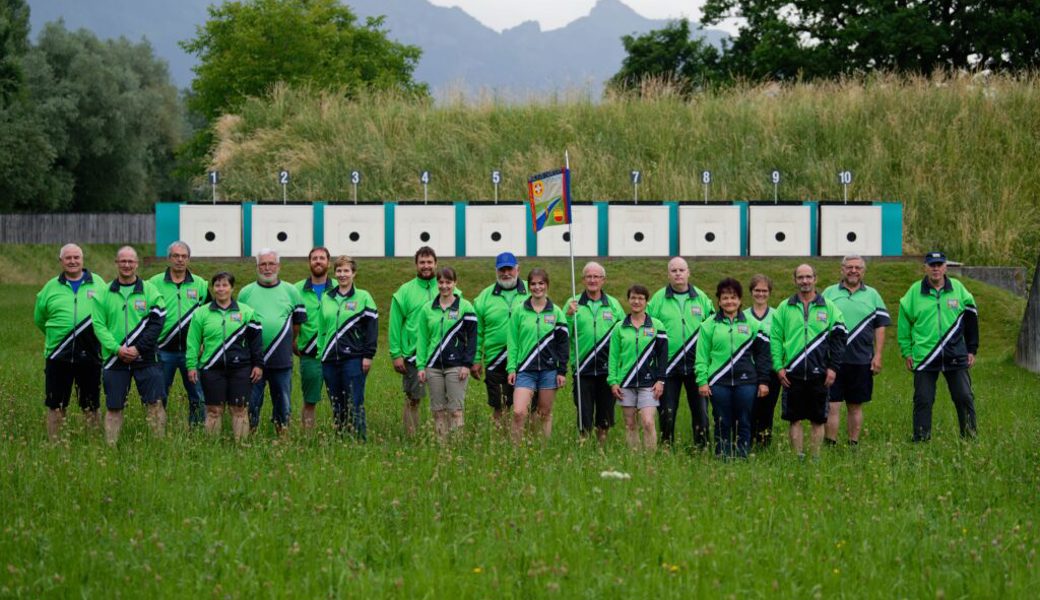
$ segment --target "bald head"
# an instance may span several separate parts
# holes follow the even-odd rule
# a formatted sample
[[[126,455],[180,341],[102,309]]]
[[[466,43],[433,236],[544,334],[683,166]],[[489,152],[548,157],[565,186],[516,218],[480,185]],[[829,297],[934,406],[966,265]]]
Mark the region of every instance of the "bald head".
[[[794,270],[794,280],[801,296],[805,299],[810,298],[815,296],[816,274],[815,268],[808,264],[801,264]]]
[[[684,292],[688,290],[689,286],[689,279],[690,273],[687,261],[681,257],[674,257],[669,261],[668,266],[669,281],[673,290],[679,292]]]
[[[117,267],[119,282],[125,284],[133,283],[137,279],[138,259],[138,255],[135,249],[131,246],[123,246],[117,252],[115,262]]]

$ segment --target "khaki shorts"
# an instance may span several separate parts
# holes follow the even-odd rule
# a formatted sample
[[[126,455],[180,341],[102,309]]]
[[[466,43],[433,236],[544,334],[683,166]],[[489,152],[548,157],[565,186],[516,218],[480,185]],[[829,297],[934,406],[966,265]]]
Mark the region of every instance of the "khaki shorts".
[[[425,395],[425,387],[423,383],[419,381],[417,368],[413,362],[405,361],[406,373],[402,375],[402,388],[405,395],[408,399],[415,401],[421,400]]]
[[[431,411],[464,411],[464,399],[469,377],[462,381],[458,379],[460,367],[454,367],[445,369],[427,368],[426,373],[429,390]]]
[[[653,397],[653,388],[647,387],[642,388],[621,388],[622,398],[620,403],[622,407],[634,408],[641,409],[654,407],[655,408],[659,406],[659,401]]]

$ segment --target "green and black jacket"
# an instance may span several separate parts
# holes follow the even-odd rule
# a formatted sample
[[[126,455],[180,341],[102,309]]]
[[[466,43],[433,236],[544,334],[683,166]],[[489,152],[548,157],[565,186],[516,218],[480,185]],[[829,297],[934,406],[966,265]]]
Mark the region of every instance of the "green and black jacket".
[[[669,361],[665,370],[665,377],[687,375],[695,372],[695,350],[699,334],[700,324],[714,313],[714,306],[707,294],[690,283],[687,292],[675,292],[670,285],[656,292],[647,305],[646,312],[660,321],[669,333]]]
[[[186,345],[186,366],[188,370],[230,370],[263,366],[262,326],[255,316],[255,311],[247,305],[232,300],[227,308],[221,308],[214,300],[195,311],[188,329]]]
[[[947,277],[942,289],[933,289],[926,276],[920,283],[913,284],[900,301],[897,335],[902,357],[913,359],[914,371],[937,371],[967,369],[967,354],[977,354],[979,344],[979,331],[977,307],[973,296],[959,280]]]
[[[472,304],[456,295],[453,304],[446,309],[441,307],[439,297],[426,307],[422,315],[417,348],[417,369],[422,370],[428,368],[444,369],[461,366],[472,367],[477,349],[478,320]]]
[[[566,318],[562,309],[547,299],[547,304],[541,312],[535,312],[528,297],[519,309],[512,314],[507,332],[507,373],[530,371],[557,370],[561,375],[565,375],[569,354]]]
[[[322,297],[319,315],[318,342],[317,349],[322,363],[337,363],[356,358],[374,358],[377,350],[378,338],[378,311],[375,303],[369,292],[352,285],[346,294],[340,294],[338,285],[333,285],[326,290]]]
[[[101,360],[100,345],[91,324],[95,298],[105,290],[105,283],[102,278],[83,269],[80,286],[75,292],[63,273],[47,282],[37,295],[34,310],[34,323],[45,335],[45,345],[44,354],[48,360],[71,362],[89,361],[100,365]]]
[[[569,306],[571,300],[577,301],[577,312],[567,317],[571,340],[575,338],[575,321],[577,321],[577,336],[578,356],[576,356],[573,340],[569,345],[571,363],[576,376],[607,376],[609,371],[609,357],[611,332],[626,316],[618,299],[601,292],[600,300],[590,300],[585,291],[569,300],[566,306]]]
[[[630,314],[612,330],[609,343],[609,364],[607,381],[609,385],[618,385],[623,388],[637,388],[652,387],[656,382],[664,380],[664,371],[668,361],[668,336],[661,321],[647,314],[641,327],[634,327]]]
[[[193,315],[197,308],[205,304],[208,297],[208,286],[206,280],[194,276],[190,271],[186,272],[184,280],[180,283],[173,282],[168,267],[164,272],[155,275],[148,280],[163,296],[167,313],[163,328],[159,338],[158,349],[171,352],[184,352],[186,348],[187,331]]]
[[[843,316],[834,303],[817,294],[807,305],[803,305],[797,293],[777,307],[772,319],[770,342],[773,370],[787,369],[787,377],[805,381],[825,377],[827,368],[838,372],[844,356],[847,334]]]
[[[323,296],[332,288],[337,287],[337,283],[331,278],[326,279],[326,286],[322,294],[315,293],[311,277],[309,277],[294,284],[301,295],[305,311],[307,315],[307,320],[301,324],[297,346],[302,356],[316,357],[318,353],[319,314]]]
[[[388,334],[388,342],[391,359],[403,358],[409,362],[415,362],[419,327],[423,310],[438,294],[436,277],[428,280],[417,277],[397,288],[391,300]]]
[[[271,285],[255,282],[246,285],[239,294],[238,300],[252,307],[255,315],[263,328],[264,369],[280,369],[291,368],[293,364],[293,327],[301,325],[307,321],[307,314],[300,294],[296,287],[284,280]]]
[[[138,277],[134,283],[124,287],[116,279],[101,293],[96,296],[92,318],[96,336],[100,342],[105,369],[127,369],[152,365],[157,362],[156,352],[158,339],[165,320],[165,303],[163,297],[153,285]],[[122,345],[136,348],[139,354],[138,358],[131,366],[119,360],[118,351]],[[133,286],[130,294],[124,297],[120,288]]]
[[[726,385],[731,386],[744,385],[769,384],[772,363],[769,337],[761,328],[760,321],[740,311],[735,318],[728,318],[720,311],[702,324],[696,355],[696,381],[698,386],[709,385]]]
[[[505,372],[507,364],[507,331],[510,318],[515,309],[519,308],[529,296],[523,281],[518,280],[515,289],[505,291],[497,282],[483,290],[472,303],[478,320],[476,355],[474,361],[483,365],[487,371],[496,370]]]
[[[827,288],[822,294],[825,298],[835,303],[844,317],[848,331],[843,364],[869,365],[873,359],[875,348],[875,329],[891,326],[891,319],[883,300],[877,290],[862,283],[855,292],[851,292],[841,282]]]

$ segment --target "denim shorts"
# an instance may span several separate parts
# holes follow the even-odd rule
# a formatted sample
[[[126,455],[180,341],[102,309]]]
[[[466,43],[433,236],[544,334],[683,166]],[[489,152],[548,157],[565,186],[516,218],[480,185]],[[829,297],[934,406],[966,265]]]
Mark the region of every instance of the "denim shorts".
[[[514,387],[535,390],[541,390],[556,389],[556,382],[557,370],[528,371],[517,372]]]

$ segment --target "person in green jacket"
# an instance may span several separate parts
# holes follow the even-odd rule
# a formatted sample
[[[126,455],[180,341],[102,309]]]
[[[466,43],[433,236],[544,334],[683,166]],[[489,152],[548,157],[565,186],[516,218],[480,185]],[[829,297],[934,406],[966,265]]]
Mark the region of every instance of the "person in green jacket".
[[[437,272],[438,298],[424,308],[420,324],[417,348],[417,367],[420,381],[428,385],[436,435],[444,443],[453,432],[461,431],[464,425],[464,404],[466,389],[477,348],[477,319],[473,305],[456,294],[457,273],[450,267],[442,267]]]
[[[756,396],[753,404],[752,423],[752,444],[761,448],[766,448],[770,446],[773,436],[773,425],[775,413],[775,408],[782,388],[774,370],[770,369],[769,384],[769,392],[764,396]],[[757,274],[751,277],[748,287],[752,297],[752,304],[744,311],[747,317],[758,322],[761,331],[767,336],[771,333],[772,316],[775,310],[770,304],[770,297],[773,290],[773,283],[770,277],[763,274]]]
[[[944,376],[957,412],[960,432],[963,437],[973,437],[978,433],[970,371],[974,364],[979,345],[978,311],[974,297],[959,280],[947,276],[947,261],[944,252],[930,252],[925,257],[925,275],[923,279],[912,284],[900,301],[897,331],[897,339],[907,369],[914,373],[913,442],[924,442],[931,438],[933,409],[937,380],[940,373]]]
[[[235,440],[240,441],[249,434],[248,405],[253,385],[261,380],[263,360],[262,327],[251,307],[233,299],[235,277],[227,272],[219,272],[211,278],[213,300],[194,312],[187,333],[185,361],[190,382],[203,386],[206,407],[205,430],[212,435],[219,432],[225,404],[230,407],[232,418],[232,429]]]
[[[548,298],[549,276],[545,269],[535,268],[528,273],[527,282],[531,295],[518,310],[513,312],[507,331],[507,362],[508,382],[514,386],[512,437],[514,443],[520,444],[533,399],[537,396],[536,417],[541,423],[542,432],[546,440],[552,433],[552,411],[557,388],[563,386],[566,380],[566,370],[569,354],[566,318],[563,310]]]
[[[94,300],[105,288],[105,280],[83,267],[83,251],[78,245],[69,243],[60,249],[58,257],[62,271],[57,277],[48,281],[37,295],[34,310],[34,324],[45,336],[45,404],[47,408],[46,429],[50,440],[58,440],[74,385],[77,391],[77,400],[89,427],[95,428],[99,426],[101,367],[100,347],[92,326],[92,315]]]
[[[648,450],[657,450],[657,436],[655,424],[659,402],[664,392],[664,372],[668,359],[668,338],[662,322],[646,313],[647,300],[650,294],[648,289],[641,285],[633,285],[628,289],[627,298],[631,311],[625,319],[612,329],[609,339],[608,381],[612,394],[621,404],[626,426],[626,439],[629,446],[634,449],[639,447],[639,426],[636,422],[637,412],[642,428],[643,446]]]
[[[607,380],[611,332],[624,318],[624,311],[619,301],[602,290],[607,276],[605,269],[598,262],[588,262],[582,271],[585,290],[567,301],[567,316],[570,339],[570,360],[574,374],[573,397],[577,410],[579,433],[583,439],[595,427],[596,437],[601,446],[606,442],[608,430],[614,425],[615,396]]]
[[[711,318],[702,323],[697,348],[695,368],[700,394],[710,399],[715,419],[716,456],[728,458],[736,457],[747,458],[750,453],[752,412],[755,398],[767,395],[772,362],[768,335],[761,331],[759,322],[741,311],[742,287],[738,280],[726,278],[719,282],[716,289],[719,311]]]
[[[187,331],[194,312],[206,303],[208,291],[206,280],[193,275],[189,268],[190,258],[190,248],[184,241],[175,241],[167,247],[168,267],[164,271],[153,276],[148,280],[163,296],[167,309],[167,314],[158,344],[158,356],[163,372],[164,393],[163,402],[165,408],[168,404],[169,391],[179,370],[188,399],[188,421],[190,426],[202,425],[205,419],[205,410],[199,385],[188,382],[185,358]]]
[[[842,362],[847,335],[843,317],[838,307],[816,292],[817,275],[814,268],[806,263],[795,268],[794,279],[799,291],[778,306],[772,320],[770,340],[773,367],[784,390],[781,417],[789,423],[789,436],[792,447],[800,459],[804,458],[802,420],[808,420],[811,425],[811,448],[814,459],[818,457],[824,434],[828,408],[828,389],[834,382]]]
[[[669,361],[665,369],[665,389],[660,408],[660,422],[662,442],[671,447],[675,438],[675,426],[681,393],[685,389],[692,419],[693,441],[696,448],[704,450],[707,446],[709,431],[708,402],[698,394],[694,365],[700,324],[714,313],[714,307],[708,295],[690,282],[690,267],[682,257],[673,257],[668,264],[669,284],[655,293],[647,306],[647,313],[662,322],[669,334]]]
[[[118,249],[116,257],[117,277],[103,292],[96,296],[92,316],[94,330],[101,346],[103,366],[103,382],[106,398],[105,432],[108,443],[112,445],[117,443],[124,418],[123,412],[132,382],[136,383],[141,400],[147,411],[147,419],[154,433],[160,437],[164,435],[166,415],[161,402],[164,393],[161,367],[158,362],[156,353],[158,339],[163,327],[166,313],[164,298],[154,286],[138,276],[138,256],[136,250],[128,245]]]
[[[300,326],[300,339],[297,350],[299,361],[299,371],[303,397],[303,404],[301,414],[301,426],[306,431],[313,430],[315,423],[316,406],[321,400],[324,380],[322,364],[317,353],[319,319],[321,300],[329,286],[328,270],[331,262],[331,253],[326,247],[315,247],[308,254],[309,277],[296,282],[295,286],[301,295],[307,315],[307,320]]]
[[[474,377],[479,380],[483,372],[488,397],[487,402],[492,409],[494,423],[504,431],[508,430],[507,414],[511,412],[514,389],[508,382],[506,368],[507,363],[506,336],[507,325],[513,312],[529,297],[525,284],[519,277],[519,268],[516,256],[509,252],[502,252],[496,258],[496,281],[487,287],[474,299],[473,304],[478,319],[476,356],[471,370]]]
[[[419,379],[415,363],[418,334],[422,311],[438,295],[434,275],[437,265],[436,253],[430,246],[422,246],[415,252],[416,277],[400,286],[391,299],[388,339],[389,351],[394,369],[402,376],[402,387],[404,395],[403,420],[406,433],[410,438],[416,434],[419,424],[419,405],[425,394],[424,385]]]
[[[318,355],[322,363],[322,371],[332,404],[335,429],[341,433],[349,431],[360,441],[366,441],[367,427],[364,402],[367,377],[377,351],[378,337],[378,312],[375,302],[367,291],[356,287],[357,262],[349,256],[340,256],[334,262],[334,273],[337,285],[328,289],[322,298],[319,314],[318,343]]]

